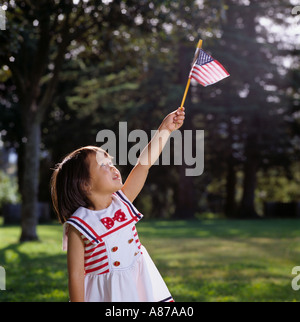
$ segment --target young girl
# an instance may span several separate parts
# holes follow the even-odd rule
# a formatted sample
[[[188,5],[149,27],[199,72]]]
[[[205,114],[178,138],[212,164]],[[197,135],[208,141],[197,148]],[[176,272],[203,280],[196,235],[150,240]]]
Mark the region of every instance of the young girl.
[[[136,164],[123,185],[119,170],[113,165],[107,152],[97,147],[91,146],[83,147],[69,154],[56,168],[51,179],[51,191],[54,208],[59,218],[60,222],[64,224],[63,249],[68,251],[67,256],[69,280],[69,293],[71,302],[82,301],[130,302],[137,301],[173,301],[171,294],[147,252],[140,242],[135,225],[143,217],[132,203],[143,187],[150,168],[158,158],[171,133],[182,126],[184,119],[184,107],[171,113],[165,118],[151,141],[142,152]]]

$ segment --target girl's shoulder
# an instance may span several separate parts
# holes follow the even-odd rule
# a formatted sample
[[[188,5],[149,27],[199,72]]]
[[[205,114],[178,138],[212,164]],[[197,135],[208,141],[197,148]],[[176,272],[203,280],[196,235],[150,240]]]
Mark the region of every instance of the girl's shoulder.
[[[75,228],[84,236],[90,241],[97,244],[100,242],[98,233],[96,232],[97,228],[98,222],[97,218],[91,214],[89,209],[83,207],[79,207],[73,214],[64,224],[64,230],[67,234],[68,230],[68,226],[71,225]]]
[[[132,215],[138,218],[139,221],[143,216],[137,209],[129,200],[123,192],[124,191],[120,190],[113,194],[116,198],[118,198],[121,203],[122,203],[127,207],[129,207],[129,211],[131,211],[131,215]]]

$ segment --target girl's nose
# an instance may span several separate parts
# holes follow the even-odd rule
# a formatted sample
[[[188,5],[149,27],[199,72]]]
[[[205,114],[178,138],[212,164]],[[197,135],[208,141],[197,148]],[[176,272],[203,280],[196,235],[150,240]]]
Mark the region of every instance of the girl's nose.
[[[117,172],[118,171],[115,166],[111,164],[112,165],[108,165],[110,166],[110,170],[114,172]]]

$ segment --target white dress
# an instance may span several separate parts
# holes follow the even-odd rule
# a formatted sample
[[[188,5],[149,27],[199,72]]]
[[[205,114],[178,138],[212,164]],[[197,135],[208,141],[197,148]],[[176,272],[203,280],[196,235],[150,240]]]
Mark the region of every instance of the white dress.
[[[85,251],[85,302],[170,302],[174,301],[165,283],[145,248],[141,244],[136,229],[135,224],[143,217],[133,205],[121,191],[117,191],[113,196],[112,204],[107,208],[96,212],[83,207],[78,208],[76,212],[68,219],[64,226],[63,249],[67,250],[67,235],[68,225],[74,226],[81,234],[84,241]]]

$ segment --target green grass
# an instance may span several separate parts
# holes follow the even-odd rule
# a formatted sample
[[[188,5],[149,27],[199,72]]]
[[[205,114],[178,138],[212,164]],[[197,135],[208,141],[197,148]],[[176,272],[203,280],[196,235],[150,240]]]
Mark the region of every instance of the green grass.
[[[300,220],[225,220],[179,221],[149,221],[143,220],[137,226],[141,240],[159,269],[176,301],[300,301],[300,291],[294,291],[291,286],[291,282],[294,277],[291,273],[293,266],[300,266]],[[6,268],[6,291],[0,291],[0,301],[68,301],[66,259],[66,253],[61,251],[62,226],[55,224],[38,226],[39,242],[17,243],[21,229],[16,226],[0,227],[0,264]]]

